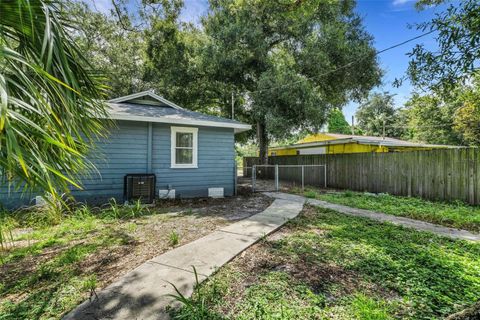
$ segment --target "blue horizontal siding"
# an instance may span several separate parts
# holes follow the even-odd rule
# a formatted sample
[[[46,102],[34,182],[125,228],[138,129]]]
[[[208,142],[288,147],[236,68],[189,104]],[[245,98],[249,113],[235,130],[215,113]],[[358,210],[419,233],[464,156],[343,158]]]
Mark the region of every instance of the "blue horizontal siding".
[[[203,197],[208,195],[208,188],[215,187],[223,187],[226,195],[234,195],[234,134],[233,129],[223,128],[198,127],[198,168],[190,169],[171,168],[171,129],[169,124],[152,123],[152,172],[147,172],[148,136],[148,123],[142,122],[119,121],[116,127],[112,129],[108,137],[96,140],[96,148],[88,158],[98,170],[82,174],[83,190],[71,190],[77,200],[96,204],[103,203],[114,197],[119,201],[123,201],[123,182],[125,174],[136,173],[153,173],[157,176],[156,195],[159,189],[165,189],[170,185],[175,189],[177,197]],[[31,192],[23,193],[8,187],[5,182],[0,187],[0,204],[8,208],[32,203],[35,193]]]
[[[157,178],[157,189],[166,189],[169,185],[176,190],[176,196],[181,197],[195,197],[208,195],[208,188],[215,187],[223,187],[226,195],[233,195],[234,190],[234,134],[233,129],[223,128],[199,127],[198,134],[198,168],[171,168],[171,129],[169,125],[155,123],[153,126],[153,139],[152,168]]]

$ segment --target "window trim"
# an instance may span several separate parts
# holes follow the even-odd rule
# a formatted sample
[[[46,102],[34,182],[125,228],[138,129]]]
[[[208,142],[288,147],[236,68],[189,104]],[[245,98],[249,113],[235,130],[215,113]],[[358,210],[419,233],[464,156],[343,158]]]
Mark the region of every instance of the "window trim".
[[[171,168],[198,168],[198,128],[188,127],[180,127],[172,126],[171,129]],[[192,144],[192,164],[176,164],[176,133],[193,133]]]

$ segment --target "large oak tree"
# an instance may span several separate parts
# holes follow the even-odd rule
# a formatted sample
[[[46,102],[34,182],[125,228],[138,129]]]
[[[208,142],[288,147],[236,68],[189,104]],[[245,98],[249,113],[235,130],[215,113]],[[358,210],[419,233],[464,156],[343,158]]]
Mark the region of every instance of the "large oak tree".
[[[247,0],[243,1],[223,0],[211,0],[208,15],[202,22],[209,41],[205,50],[212,78],[229,84],[234,88],[237,100],[241,100],[243,109],[249,111],[249,120],[255,124],[261,159],[266,162],[268,145],[271,140],[285,138],[297,130],[316,131],[326,122],[329,109],[343,106],[351,99],[360,99],[373,87],[378,84],[381,74],[377,63],[375,50],[372,46],[372,38],[363,28],[362,21],[355,12],[355,0],[332,1],[326,0],[303,1],[299,0],[267,1]]]

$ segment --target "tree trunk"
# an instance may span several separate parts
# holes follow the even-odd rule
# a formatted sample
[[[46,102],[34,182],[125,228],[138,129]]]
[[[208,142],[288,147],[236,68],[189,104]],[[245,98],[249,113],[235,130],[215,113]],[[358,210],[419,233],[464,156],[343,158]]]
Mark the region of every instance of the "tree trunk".
[[[261,122],[257,122],[257,139],[259,146],[259,155],[261,164],[267,164],[268,162],[268,146],[269,142],[265,124]]]

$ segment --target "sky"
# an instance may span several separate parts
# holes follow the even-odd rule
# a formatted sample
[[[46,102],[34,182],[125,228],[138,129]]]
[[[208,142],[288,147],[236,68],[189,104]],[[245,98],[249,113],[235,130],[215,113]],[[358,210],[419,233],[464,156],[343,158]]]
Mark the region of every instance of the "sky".
[[[420,35],[421,32],[411,27],[418,23],[429,21],[439,10],[443,10],[446,6],[441,6],[418,11],[414,8],[415,0],[357,0],[357,12],[363,19],[365,28],[374,38],[374,46],[378,51]],[[416,44],[422,43],[428,48],[435,48],[434,34],[433,34],[388,51],[379,55],[380,66],[385,72],[382,85],[374,90],[378,92],[387,91],[395,96],[396,107],[401,107],[410,95],[413,89],[408,82],[397,88],[392,85],[394,80],[405,75],[409,59],[407,55]],[[182,21],[199,23],[200,17],[208,11],[208,0],[185,0],[185,5],[181,17]],[[108,13],[111,8],[111,0],[89,0],[95,3],[96,10]],[[343,110],[346,118],[349,123],[359,104],[351,102]]]

